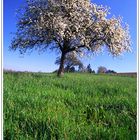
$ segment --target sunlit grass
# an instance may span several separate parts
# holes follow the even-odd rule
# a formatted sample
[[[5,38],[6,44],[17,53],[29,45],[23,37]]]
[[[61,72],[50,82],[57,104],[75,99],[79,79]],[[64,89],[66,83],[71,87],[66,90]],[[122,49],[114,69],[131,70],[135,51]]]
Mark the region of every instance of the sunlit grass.
[[[55,74],[33,73],[4,73],[4,139],[23,140],[135,140],[136,138],[136,79],[134,78],[111,76],[104,75],[82,74],[67,74],[62,78],[58,78]]]

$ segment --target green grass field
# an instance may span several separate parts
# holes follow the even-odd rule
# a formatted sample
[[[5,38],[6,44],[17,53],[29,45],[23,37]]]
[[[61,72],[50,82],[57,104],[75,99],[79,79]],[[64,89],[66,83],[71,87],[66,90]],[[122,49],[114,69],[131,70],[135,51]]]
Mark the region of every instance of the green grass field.
[[[124,77],[113,76],[105,75],[83,74],[65,74],[63,78],[57,78],[55,74],[36,73],[14,73],[4,72],[4,83],[3,100],[4,104],[3,108],[4,114],[4,139],[7,140],[136,140],[136,104],[137,106],[136,99],[137,92],[136,83],[136,78]]]

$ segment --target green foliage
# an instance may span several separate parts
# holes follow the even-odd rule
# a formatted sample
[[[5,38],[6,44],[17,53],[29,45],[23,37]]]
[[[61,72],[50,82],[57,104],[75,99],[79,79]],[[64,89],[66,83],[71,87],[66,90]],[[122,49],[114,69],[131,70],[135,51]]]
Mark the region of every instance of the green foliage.
[[[36,73],[4,73],[4,139],[7,140],[135,140],[136,138],[136,79],[132,78],[115,76],[102,75],[80,74],[66,74],[65,77],[61,78],[56,77],[55,74]]]

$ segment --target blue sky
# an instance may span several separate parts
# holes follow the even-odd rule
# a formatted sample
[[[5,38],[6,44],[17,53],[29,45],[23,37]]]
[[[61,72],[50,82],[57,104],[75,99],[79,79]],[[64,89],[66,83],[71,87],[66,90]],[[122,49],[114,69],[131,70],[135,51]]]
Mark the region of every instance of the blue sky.
[[[54,64],[55,60],[57,56],[55,52],[53,52],[49,51],[41,54],[38,54],[38,52],[34,52],[31,54],[26,54],[22,57],[18,51],[14,52],[13,51],[9,51],[9,47],[11,42],[12,36],[11,32],[15,32],[16,30],[16,21],[15,10],[20,6],[23,4],[24,0],[16,0],[12,1],[8,0],[4,0],[3,4],[4,16],[3,14],[4,28],[4,35],[3,56],[3,65],[4,69],[8,69],[24,71],[32,71],[36,72],[40,71],[45,72],[51,72],[58,68],[58,66]],[[96,72],[99,66],[104,66],[108,69],[110,69],[114,70],[118,72],[136,72],[137,68],[137,56],[136,58],[137,53],[136,34],[137,36],[136,22],[137,24],[136,17],[136,10],[137,12],[136,5],[136,0],[94,0],[94,3],[101,4],[105,6],[109,6],[111,8],[110,13],[111,11],[111,15],[115,15],[116,17],[120,15],[123,17],[123,21],[128,23],[130,27],[130,32],[133,44],[132,47],[133,52],[131,53],[125,53],[121,56],[114,58],[112,56],[108,56],[108,52],[105,52],[96,56],[90,58],[86,57],[82,59],[83,62],[86,67],[89,64],[91,64],[92,70],[93,68]]]

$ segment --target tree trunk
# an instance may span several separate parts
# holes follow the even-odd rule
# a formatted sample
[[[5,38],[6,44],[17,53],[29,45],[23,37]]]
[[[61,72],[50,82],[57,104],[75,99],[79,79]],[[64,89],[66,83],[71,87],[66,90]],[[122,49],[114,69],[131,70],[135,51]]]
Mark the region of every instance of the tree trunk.
[[[64,75],[64,63],[65,57],[65,53],[62,52],[60,63],[59,69],[57,75],[59,77],[60,77]]]

